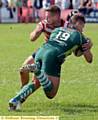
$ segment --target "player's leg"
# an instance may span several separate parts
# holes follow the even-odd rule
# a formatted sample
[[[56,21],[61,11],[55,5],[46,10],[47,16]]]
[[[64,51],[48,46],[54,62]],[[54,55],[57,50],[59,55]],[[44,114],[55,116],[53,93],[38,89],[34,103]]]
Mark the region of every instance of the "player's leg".
[[[39,52],[39,56],[37,60],[42,56],[45,55],[46,55],[46,57],[44,56],[44,59],[41,67],[43,68],[41,70],[40,65],[41,64],[34,64],[28,65],[27,69],[29,73],[29,71],[30,71],[34,72],[36,76],[39,80],[40,84],[43,88],[48,98],[53,98],[56,94],[58,89],[59,83],[59,78],[55,78],[58,77],[58,73],[56,73],[53,71],[58,71],[56,70],[55,70],[55,66],[53,65],[57,65],[55,60],[57,59],[54,57],[56,52],[56,50],[54,54],[52,54],[52,57],[50,53],[52,52],[51,51],[47,51],[47,54],[40,54],[42,52],[43,53],[44,49],[42,49],[41,52],[40,52]],[[9,104],[10,110],[16,110],[17,107],[19,103],[21,103],[31,94],[37,89],[34,84],[34,83],[26,85],[25,85],[16,96],[9,101]],[[53,76],[55,76],[55,74],[57,74],[56,77],[49,76],[47,76],[47,74],[49,75],[49,74],[53,74]],[[49,70],[44,68],[49,67],[51,68]],[[53,72],[55,73],[52,73],[51,72],[52,69],[52,72]],[[45,75],[45,72],[48,73],[46,74]],[[50,61],[51,61],[49,64],[48,63]],[[52,61],[55,61],[55,63],[53,62]],[[46,66],[45,63],[47,63],[47,64]],[[48,59],[50,59],[50,58],[51,57],[51,60]],[[50,48],[49,50],[51,50]]]
[[[42,86],[45,93],[48,98],[50,99],[54,98],[57,93],[59,87],[60,81],[60,76],[59,78],[58,73],[55,72],[57,70],[53,69],[53,67],[50,67],[49,71],[51,71],[51,75],[48,75],[48,71],[46,75],[46,70],[44,73],[42,69],[42,71],[38,70],[39,71],[35,72],[36,77],[38,78],[41,85]],[[58,76],[55,75],[56,73],[57,75]],[[52,72],[53,70],[54,72]],[[60,74],[60,71],[59,72]]]
[[[24,68],[25,65],[32,64],[34,63],[34,59],[36,54],[36,52],[35,52],[25,60],[21,68],[20,69],[20,77],[22,86],[20,87],[22,87],[28,83],[29,81],[29,71],[25,71]],[[38,80],[37,79],[36,77],[32,77],[34,78],[32,80],[36,81],[35,80],[37,81],[36,83],[38,83]],[[36,85],[38,86],[40,84]]]
[[[21,79],[22,87],[28,83],[29,81],[29,71],[27,71],[23,70],[23,67],[20,69],[20,75]],[[28,57],[25,61],[24,60],[23,66],[30,64],[34,63],[35,52],[34,54],[33,52],[33,55]],[[34,84],[36,89],[38,89],[40,86],[39,80],[37,79],[35,75],[32,77],[32,81]]]
[[[35,87],[37,86],[35,84],[37,83],[33,82],[31,83],[30,83],[24,86],[23,87],[17,94],[16,96],[11,99],[10,98],[9,105],[9,110],[19,110],[21,105],[27,98],[29,96],[34,92],[37,91],[35,90],[39,88],[39,86]]]
[[[40,71],[39,71],[35,73],[37,78],[38,78],[41,85],[42,86],[45,93],[48,98],[50,99],[54,98],[57,93],[59,86],[60,82],[60,78],[59,77],[51,76],[44,73],[46,72]]]
[[[60,78],[60,73],[61,67],[57,60],[56,53],[57,55],[57,50],[53,49],[48,49],[50,50],[43,48],[41,48],[37,53],[35,58],[36,62],[37,62],[41,61],[42,63],[41,62],[42,66],[41,64],[41,71],[40,69],[36,70],[36,67],[35,69],[33,64],[29,66],[29,64],[26,69],[28,70],[26,71],[33,71],[38,79],[39,79],[39,81],[45,92],[47,97],[49,98],[53,98],[56,94],[59,86]],[[45,54],[42,53],[46,52],[45,53]]]
[[[36,68],[39,66],[37,66],[38,64],[36,64],[28,65],[26,69],[29,71],[33,71],[38,79],[45,92],[47,97],[49,98],[53,98],[56,94],[58,89],[60,80],[60,76],[61,64],[58,62],[57,57],[57,50],[53,48],[50,49],[45,49],[45,46],[44,48],[42,48],[38,51],[36,55],[35,60],[38,63],[38,61],[41,65],[41,68],[40,69]],[[48,48],[48,46],[46,46],[46,48]],[[44,53],[46,54],[43,54]]]
[[[34,63],[34,60],[32,56],[29,56],[24,62],[21,68],[20,69],[20,76],[22,87],[28,83],[29,81],[29,72],[24,70],[23,71],[23,66],[25,66],[25,65]]]
[[[61,63],[60,65],[57,59],[57,50],[53,48],[54,49],[50,48],[52,49],[49,48],[49,49],[42,48],[36,55],[35,60],[37,61],[41,60],[42,64],[41,67],[42,68],[35,71],[34,72],[37,78],[38,78],[41,85],[42,86],[47,97],[51,99],[52,98],[55,96],[58,90],[59,85],[60,81],[60,75],[61,67]],[[41,55],[41,51],[43,54],[43,52],[46,54]],[[47,45],[46,47],[48,48]]]
[[[9,101],[9,110],[18,110],[22,102],[23,103],[26,99],[26,98],[34,92],[40,87],[40,83],[38,79],[37,79],[35,75],[32,81],[32,83],[27,84],[23,86],[19,93]],[[30,72],[26,70],[27,74],[28,73]],[[25,70],[23,72],[25,75]],[[31,65],[31,62],[30,63]]]
[[[46,91],[45,93],[48,98],[51,99],[55,97],[57,93],[59,86],[60,82],[60,78],[59,77],[49,76],[48,75],[48,79],[52,82],[52,88],[50,92],[48,92]]]
[[[39,79],[39,81],[44,90],[45,93],[47,97],[51,99],[52,98],[55,96],[58,90],[59,85],[59,81],[60,81],[59,77],[57,77],[46,75],[44,71],[42,69],[42,72],[39,68],[38,70],[38,65],[36,64],[32,64],[32,66],[30,66],[29,71],[31,68],[31,71],[33,71],[38,79]],[[38,85],[36,89],[36,87],[34,82],[31,83],[26,85],[25,85],[16,96],[9,101],[9,106],[10,110],[15,110],[19,108],[17,107],[21,104],[19,103],[23,103],[29,95],[31,95],[37,88],[38,89],[39,86]]]

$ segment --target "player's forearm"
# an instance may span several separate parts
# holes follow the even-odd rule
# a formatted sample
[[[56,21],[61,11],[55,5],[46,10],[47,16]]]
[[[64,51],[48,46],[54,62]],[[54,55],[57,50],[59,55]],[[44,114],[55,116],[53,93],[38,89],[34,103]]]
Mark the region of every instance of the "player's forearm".
[[[90,38],[86,38],[87,40],[88,45],[88,49],[91,49],[93,45],[93,44]]]
[[[91,49],[93,45],[92,41],[88,38],[87,39],[87,43],[83,44],[82,47],[83,51],[85,51],[89,49],[90,50]]]
[[[40,35],[42,33],[38,32],[35,31],[31,33],[30,36],[30,40],[33,41],[37,40],[37,39]]]

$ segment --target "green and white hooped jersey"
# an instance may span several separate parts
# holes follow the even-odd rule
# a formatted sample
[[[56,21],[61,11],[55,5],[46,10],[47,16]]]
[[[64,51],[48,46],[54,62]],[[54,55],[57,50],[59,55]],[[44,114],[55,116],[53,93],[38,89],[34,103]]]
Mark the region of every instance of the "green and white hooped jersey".
[[[60,28],[56,28],[52,33],[48,42],[50,44],[57,48],[60,48],[58,49],[62,52],[60,53],[63,53],[67,56],[73,52],[71,51],[73,51],[78,47],[87,42],[87,41],[83,35],[81,33],[74,29],[69,29],[61,27]]]

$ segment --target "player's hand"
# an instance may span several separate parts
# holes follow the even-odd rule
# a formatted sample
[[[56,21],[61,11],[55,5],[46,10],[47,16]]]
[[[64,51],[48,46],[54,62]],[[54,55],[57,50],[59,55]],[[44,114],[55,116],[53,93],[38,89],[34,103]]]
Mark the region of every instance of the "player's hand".
[[[85,51],[92,48],[93,44],[91,40],[88,38],[87,39],[87,43],[83,44],[82,47],[83,51]]]
[[[93,44],[90,38],[87,38],[87,42],[90,50],[92,48]]]

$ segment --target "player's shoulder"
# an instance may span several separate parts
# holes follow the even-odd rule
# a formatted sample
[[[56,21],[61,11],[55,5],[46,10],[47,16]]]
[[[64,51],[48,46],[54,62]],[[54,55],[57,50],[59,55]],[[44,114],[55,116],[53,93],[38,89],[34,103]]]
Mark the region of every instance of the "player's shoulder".
[[[72,29],[74,34],[79,35],[81,37],[85,38],[84,34],[81,32],[80,32],[76,29]]]
[[[81,39],[79,40],[85,39],[84,35],[80,32],[77,30],[75,30],[74,33],[75,36],[79,38]]]
[[[72,29],[73,34],[78,36],[82,35],[81,34],[78,30],[74,29]]]
[[[81,44],[86,43],[87,40],[86,39],[83,34],[84,33],[82,33],[77,30],[73,30],[72,36],[74,40],[75,39],[77,42],[78,40],[80,45]]]
[[[80,32],[75,29],[69,29],[68,27],[68,33],[70,33],[72,39],[74,39],[80,41],[80,40],[82,37]]]

